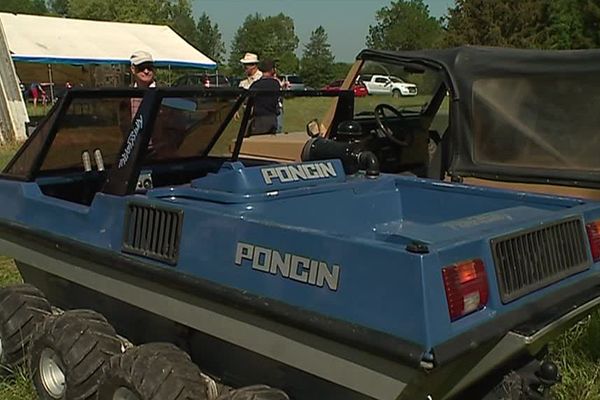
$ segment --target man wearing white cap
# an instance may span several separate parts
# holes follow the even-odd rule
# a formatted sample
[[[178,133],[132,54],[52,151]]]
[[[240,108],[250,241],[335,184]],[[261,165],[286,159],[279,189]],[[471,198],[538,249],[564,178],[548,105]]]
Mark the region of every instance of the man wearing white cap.
[[[245,89],[249,89],[251,85],[262,77],[262,72],[258,68],[259,60],[257,55],[253,53],[246,53],[240,61],[243,65],[246,74],[246,78],[239,83],[239,87]]]
[[[154,76],[154,65],[152,56],[149,52],[138,50],[133,53],[130,57],[131,66],[130,67],[131,73],[134,80],[133,87],[138,88],[152,88],[156,87],[156,82]],[[128,101],[129,113],[129,122],[135,117],[143,98],[133,97]]]
[[[140,50],[135,52],[130,56],[131,68],[131,73],[134,79],[134,87],[145,88],[149,88],[156,87],[156,83],[154,75],[154,63],[151,53]]]

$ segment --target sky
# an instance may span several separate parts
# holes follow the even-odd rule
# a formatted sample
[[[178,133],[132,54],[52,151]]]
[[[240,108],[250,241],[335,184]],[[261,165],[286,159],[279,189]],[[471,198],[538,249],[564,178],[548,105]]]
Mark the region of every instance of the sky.
[[[231,40],[248,15],[258,13],[263,16],[276,15],[281,12],[293,19],[295,24],[296,33],[300,41],[297,53],[300,57],[305,45],[308,41],[310,34],[321,24],[327,33],[331,49],[337,61],[352,62],[360,50],[364,48],[369,26],[375,24],[375,15],[376,11],[391,4],[391,0],[192,0],[194,16],[198,17],[205,11],[213,23],[217,23],[224,39],[227,51],[229,52]],[[432,16],[439,17],[445,15],[449,7],[453,6],[455,0],[423,0],[428,5]]]

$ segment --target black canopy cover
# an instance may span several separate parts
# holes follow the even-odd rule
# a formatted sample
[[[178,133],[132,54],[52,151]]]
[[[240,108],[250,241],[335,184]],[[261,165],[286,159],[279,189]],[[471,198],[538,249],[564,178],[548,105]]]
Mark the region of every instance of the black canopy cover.
[[[600,187],[600,50],[546,51],[467,46],[449,49],[400,52],[365,50],[359,54],[358,59],[375,60],[404,64],[419,64],[438,70],[442,75],[450,95],[450,114],[449,141],[451,160],[448,172],[453,175],[508,180],[564,184],[576,186]]]

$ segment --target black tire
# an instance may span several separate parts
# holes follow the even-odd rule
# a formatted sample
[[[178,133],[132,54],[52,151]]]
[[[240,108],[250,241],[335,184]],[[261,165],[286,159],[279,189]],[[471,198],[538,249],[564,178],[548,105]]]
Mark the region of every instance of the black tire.
[[[203,375],[187,354],[172,344],[166,343],[151,343],[128,349],[125,353],[111,358],[100,381],[98,393],[98,400],[113,400],[116,392],[126,390],[141,400],[209,400],[207,379]]]
[[[29,353],[29,346],[35,327],[51,314],[51,307],[42,292],[32,285],[26,284],[5,287],[0,289],[0,338],[1,342],[0,351],[0,374],[6,375],[17,368],[27,364]]]
[[[392,93],[392,97],[397,98],[398,98],[402,97],[401,92],[399,89],[393,89]]]
[[[72,310],[61,315],[48,318],[36,331],[31,342],[31,367],[34,385],[41,400],[54,400],[61,399],[75,400],[94,399],[97,394],[98,383],[102,374],[104,365],[108,363],[110,357],[120,353],[122,346],[114,329],[101,314],[88,310]],[[57,379],[56,369],[47,360],[51,360],[63,375],[63,379]]]

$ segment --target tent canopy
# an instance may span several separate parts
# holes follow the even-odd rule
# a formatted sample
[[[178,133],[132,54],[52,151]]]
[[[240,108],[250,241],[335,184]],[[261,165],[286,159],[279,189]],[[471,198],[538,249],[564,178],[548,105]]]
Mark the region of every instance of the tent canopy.
[[[12,59],[16,61],[44,63],[85,64],[116,64],[129,63],[129,57],[135,50],[144,50],[152,53],[156,66],[215,69],[217,64],[192,46],[167,26],[85,20],[18,14],[0,13],[0,21],[3,25]]]

